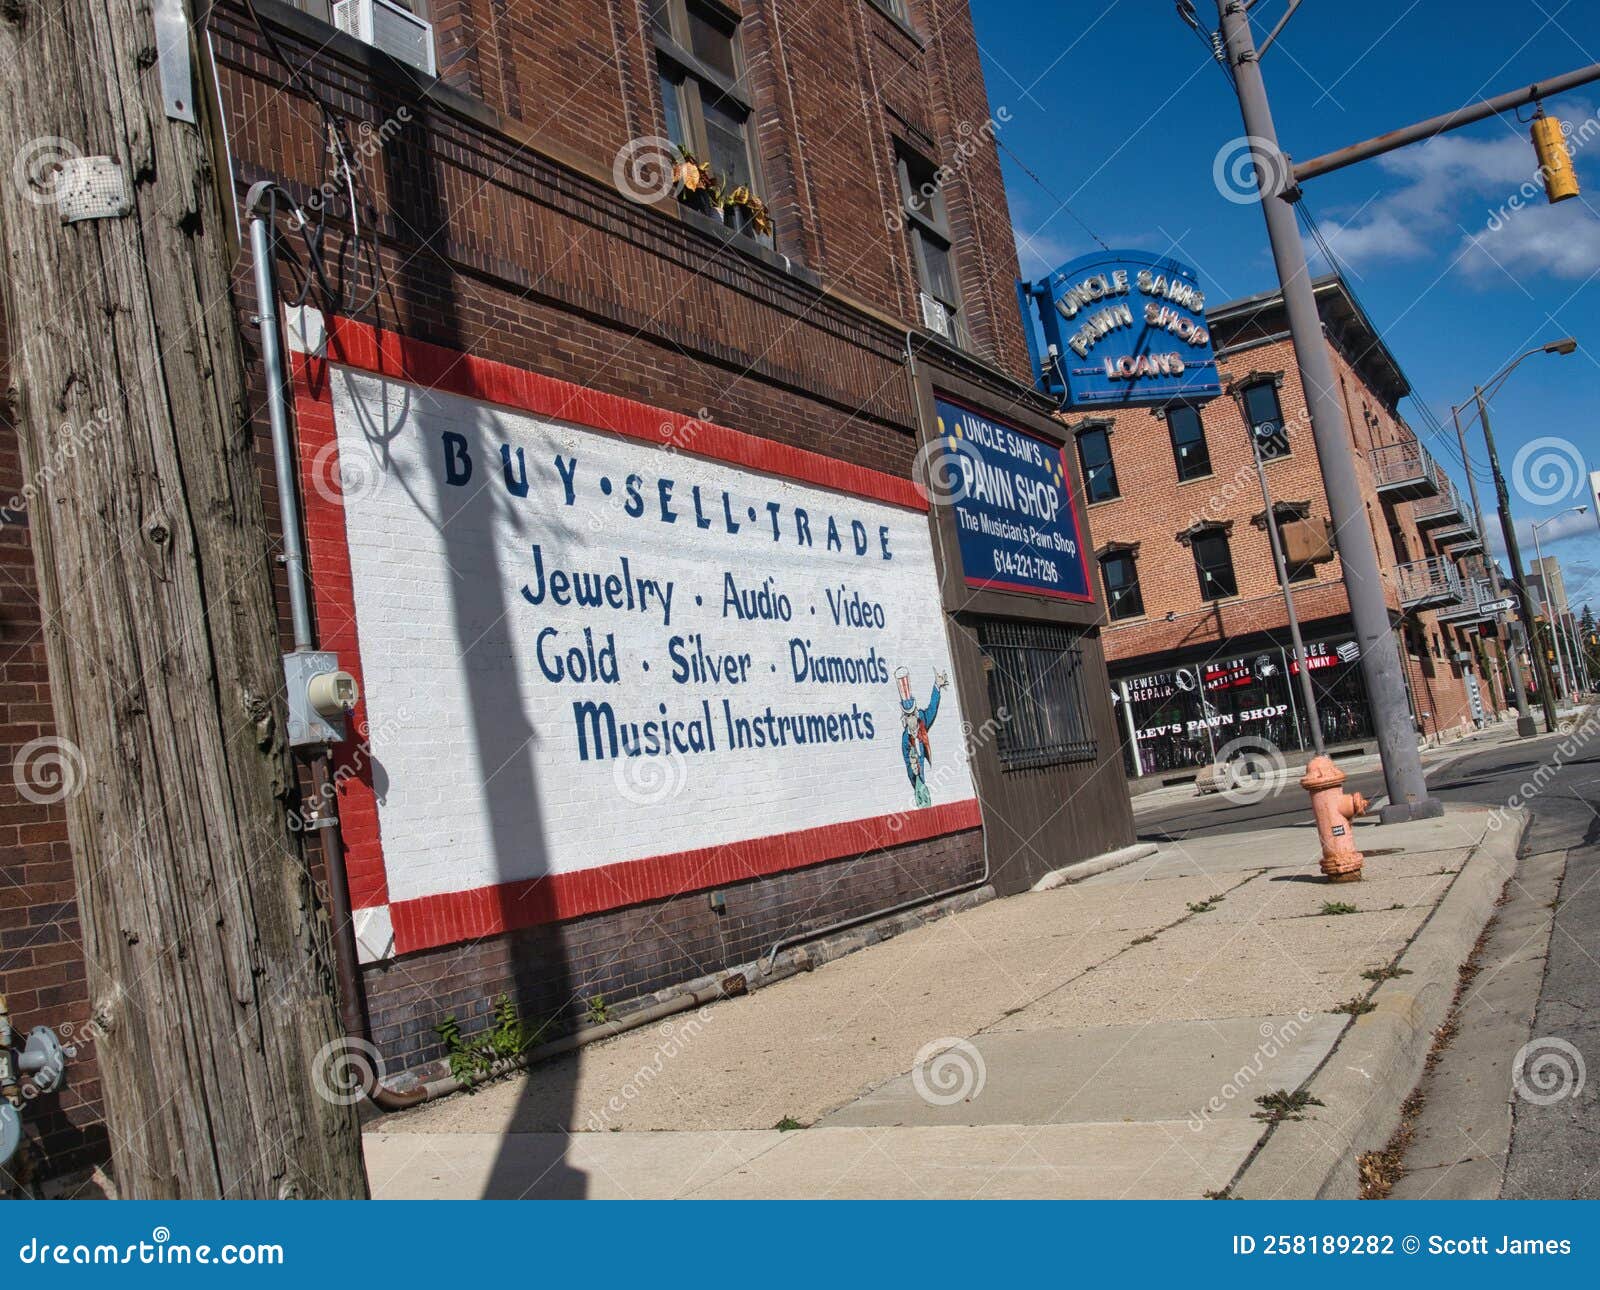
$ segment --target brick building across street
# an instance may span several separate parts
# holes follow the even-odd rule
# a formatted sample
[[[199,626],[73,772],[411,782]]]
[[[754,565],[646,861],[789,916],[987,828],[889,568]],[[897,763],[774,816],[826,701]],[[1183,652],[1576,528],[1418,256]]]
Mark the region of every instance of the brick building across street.
[[[1207,403],[1063,415],[1076,437],[1090,497],[1089,516],[1110,614],[1104,637],[1130,776],[1183,778],[1240,739],[1295,750],[1309,745],[1251,440],[1261,445],[1268,490],[1290,557],[1327,537],[1329,512],[1280,294],[1268,293],[1208,309],[1224,394]],[[1394,636],[1381,647],[1401,649],[1413,717],[1422,736],[1447,738],[1495,715],[1507,702],[1497,647],[1479,634],[1489,593],[1482,543],[1465,498],[1396,409],[1411,390],[1401,369],[1342,280],[1329,275],[1315,285],[1384,579]],[[1372,731],[1339,559],[1330,549],[1290,565],[1289,575],[1314,680],[1324,737],[1329,745],[1371,743]]]
[[[469,1043],[507,1009],[548,1037],[840,925],[985,886],[1012,894],[1056,867],[1133,841],[1102,639],[1093,541],[1134,533],[1116,507],[1088,508],[1065,432],[1033,389],[1014,297],[1017,257],[993,138],[1006,114],[988,103],[969,13],[961,0],[823,0],[799,10],[768,0],[599,0],[502,8],[445,0],[405,8],[379,0],[224,0],[211,9],[202,62],[214,68],[241,231],[252,184],[274,185],[280,287],[317,642],[360,679],[364,696],[334,762],[371,1036],[389,1076],[442,1070],[449,1017]],[[52,727],[24,504],[5,514],[0,741],[4,745],[0,978],[19,1025],[86,1026],[95,974],[82,963],[62,808],[16,797],[12,763]],[[74,1061],[71,1090],[28,1111],[51,1170],[104,1155],[92,1043]],[[247,239],[235,274],[237,319],[253,363],[259,464],[271,524],[278,516]],[[968,460],[984,482],[1019,479],[974,499],[940,488]],[[12,442],[0,446],[0,494],[22,496],[26,482]],[[689,157],[714,172],[722,202],[672,168]],[[335,26],[356,9],[373,23],[380,49]],[[320,269],[290,207],[323,228]],[[1017,551],[1017,533],[1052,545]]]

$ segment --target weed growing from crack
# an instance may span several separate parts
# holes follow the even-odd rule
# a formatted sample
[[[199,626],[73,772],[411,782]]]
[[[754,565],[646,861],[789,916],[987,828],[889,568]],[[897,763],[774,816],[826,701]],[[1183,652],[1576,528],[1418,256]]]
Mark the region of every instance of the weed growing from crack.
[[[1353,1017],[1358,1017],[1374,1011],[1377,1005],[1366,998],[1359,996],[1334,1007],[1330,1011],[1336,1014],[1344,1014]]]
[[[1345,902],[1328,901],[1323,903],[1320,913],[1331,916],[1353,914],[1360,912],[1357,906]]]
[[[1311,1106],[1325,1106],[1323,1102],[1304,1090],[1289,1091],[1280,1089],[1260,1096],[1254,1099],[1263,1110],[1252,1113],[1253,1118],[1272,1124],[1280,1123],[1286,1120],[1304,1120],[1303,1110]]]

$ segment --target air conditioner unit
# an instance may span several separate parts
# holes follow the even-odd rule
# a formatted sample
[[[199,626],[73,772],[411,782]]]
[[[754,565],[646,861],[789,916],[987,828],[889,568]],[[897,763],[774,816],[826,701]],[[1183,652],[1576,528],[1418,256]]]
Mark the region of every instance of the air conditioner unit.
[[[942,302],[926,293],[921,293],[920,297],[923,321],[925,327],[950,341],[954,341],[952,322],[948,311]]]
[[[336,0],[332,7],[334,23],[338,29],[431,76],[437,75],[431,24],[389,0]]]

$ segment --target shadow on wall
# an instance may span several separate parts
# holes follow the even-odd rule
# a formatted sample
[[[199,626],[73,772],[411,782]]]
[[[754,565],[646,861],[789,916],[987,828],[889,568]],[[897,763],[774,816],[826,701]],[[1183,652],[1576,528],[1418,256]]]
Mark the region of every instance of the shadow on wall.
[[[519,520],[499,482],[498,460],[479,451],[480,469],[470,488],[452,489],[429,507],[448,568],[454,653],[466,687],[467,711],[460,717],[483,796],[492,882],[506,883],[547,876],[542,807],[535,769],[535,729],[519,700],[513,622],[526,608],[502,579],[481,573],[492,565],[493,543],[519,543]],[[559,924],[524,933],[446,947],[395,962],[386,973],[415,973],[405,988],[414,1015],[434,1024],[453,1012],[469,1037],[493,1024],[496,1000],[503,994],[530,1031],[553,1017],[566,1024],[582,1010]],[[387,143],[383,151],[388,201],[409,226],[383,302],[427,302],[421,317],[390,317],[383,320],[411,335],[464,353],[476,347],[456,313],[457,278],[437,253],[411,240],[444,239],[451,216],[440,189],[439,162],[430,152],[428,114],[409,103],[411,118]],[[582,1198],[588,1193],[586,1174],[568,1165],[559,1148],[530,1171],[529,1162],[502,1147],[486,1192],[492,1196],[517,1198],[536,1184],[541,1197]],[[538,1105],[525,1108],[539,1123],[565,1130],[573,1117],[577,1063],[569,1063],[537,1084]],[[385,120],[402,120],[398,100],[379,104]]]

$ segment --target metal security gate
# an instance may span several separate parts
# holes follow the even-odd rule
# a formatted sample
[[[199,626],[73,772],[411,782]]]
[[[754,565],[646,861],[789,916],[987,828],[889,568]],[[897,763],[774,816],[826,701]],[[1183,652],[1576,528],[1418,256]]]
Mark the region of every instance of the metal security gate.
[[[1085,686],[1080,632],[1056,625],[986,618],[977,620],[978,643],[983,654],[992,711],[999,725],[995,743],[1002,765],[1009,769],[1027,769],[1096,759],[1098,752]]]

